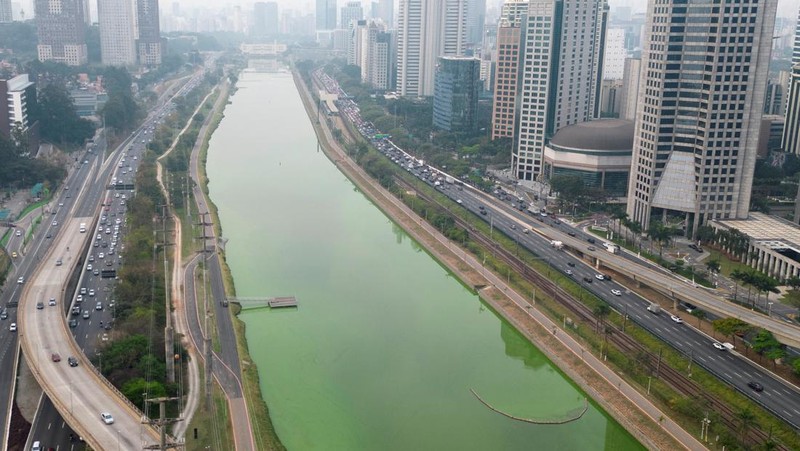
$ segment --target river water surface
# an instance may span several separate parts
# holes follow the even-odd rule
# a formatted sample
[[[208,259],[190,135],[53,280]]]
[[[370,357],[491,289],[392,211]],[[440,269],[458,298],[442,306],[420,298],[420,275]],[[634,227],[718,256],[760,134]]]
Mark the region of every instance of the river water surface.
[[[425,252],[356,189],[317,149],[316,138],[289,73],[243,74],[223,120],[211,140],[207,165],[212,199],[218,207],[227,246],[226,253],[239,297],[296,296],[301,306],[293,311],[245,310],[240,317],[246,322],[249,351],[259,369],[261,387],[279,437],[289,450],[605,450],[639,450],[643,446],[593,403],[582,420],[565,425],[551,426],[515,422],[489,410],[470,393],[471,388],[496,407],[514,415],[529,418],[557,418],[582,407],[584,394],[535,348]]]

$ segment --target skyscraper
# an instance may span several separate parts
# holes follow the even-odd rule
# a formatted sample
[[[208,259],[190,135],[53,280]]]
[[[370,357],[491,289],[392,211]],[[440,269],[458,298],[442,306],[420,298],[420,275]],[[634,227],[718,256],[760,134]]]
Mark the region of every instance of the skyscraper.
[[[251,33],[256,36],[274,35],[279,33],[279,17],[278,6],[276,2],[272,1],[273,2],[257,2],[254,4],[253,19],[253,26]]]
[[[647,229],[654,215],[665,217],[671,214],[685,218],[687,233],[715,218],[745,218],[748,214],[758,138],[768,72],[777,0],[767,0],[757,3],[746,0],[735,0],[724,3],[696,4],[675,0],[649,4],[642,57],[642,76],[636,119],[633,155],[627,210],[628,215]]]
[[[161,64],[163,51],[162,46],[162,40],[160,34],[158,0],[137,0],[137,27],[138,37],[136,41],[137,51],[139,64],[146,66],[156,66]]]
[[[339,28],[346,29],[350,28],[352,21],[358,21],[364,19],[363,9],[360,1],[348,1],[345,6],[341,7],[341,19]]]
[[[503,6],[497,29],[496,40],[494,86],[491,132],[491,139],[508,138],[513,138],[515,125],[519,70],[522,52],[521,29],[521,22],[523,15],[527,12],[528,0],[506,0]]]
[[[316,0],[316,30],[332,30],[336,28],[336,0]]]
[[[372,1],[371,8],[371,17],[374,19],[381,19],[385,23],[388,28],[392,28],[394,24],[394,0],[379,0],[377,1]]]
[[[88,56],[85,38],[84,5],[82,0],[36,0],[34,4],[38,38],[37,54],[39,60],[44,61],[51,60],[73,66],[87,64]]]
[[[401,96],[433,96],[435,68],[438,56],[460,56],[464,53],[466,33],[466,0],[401,0],[399,10],[397,32],[397,90]]]
[[[0,0],[0,23],[7,23],[12,22],[13,16],[11,0]]]
[[[792,65],[800,64],[800,9],[798,12],[798,18],[796,27],[795,32],[794,40],[792,61]]]
[[[435,83],[435,90],[433,102],[433,125],[440,129],[453,132],[474,132],[479,93],[481,86],[480,75],[480,59],[471,57],[457,57],[445,56],[440,58],[436,68]]]
[[[98,18],[100,30],[101,52],[102,63],[106,65],[133,65],[137,63],[136,42],[136,15],[135,4],[130,0],[103,0],[98,3]]]
[[[582,0],[574,1],[552,0],[531,0],[523,26],[522,40],[524,44],[520,98],[517,109],[515,145],[512,154],[512,171],[516,178],[523,180],[536,180],[541,172],[542,156],[547,140],[563,127],[599,117],[599,102],[603,50],[608,11],[606,0]]]
[[[638,102],[641,62],[641,58],[626,58],[623,71],[623,86],[621,91],[620,108],[620,118],[625,120],[634,121]]]
[[[467,31],[466,38],[468,44],[475,45],[480,45],[483,39],[484,27],[486,19],[486,0],[468,0],[467,7]]]
[[[604,51],[603,74],[603,79],[608,79],[621,80],[623,76],[625,60],[627,56],[627,51],[625,48],[625,30],[622,28],[610,28],[607,33]]]
[[[781,144],[783,151],[800,155],[800,64],[793,67],[789,88],[788,101],[786,105],[786,111],[785,122]]]

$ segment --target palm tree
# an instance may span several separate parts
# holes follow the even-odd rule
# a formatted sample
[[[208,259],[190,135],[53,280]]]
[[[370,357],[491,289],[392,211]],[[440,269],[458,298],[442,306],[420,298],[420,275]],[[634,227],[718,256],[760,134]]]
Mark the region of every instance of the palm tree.
[[[756,418],[752,411],[748,408],[746,408],[737,412],[736,417],[739,423],[740,442],[743,444],[745,443],[745,438],[750,428],[756,425]]]
[[[627,227],[633,235],[634,239],[634,245],[638,244],[638,248],[641,253],[641,244],[640,235],[642,231],[642,224],[638,221],[630,221]]]
[[[604,323],[604,319],[610,314],[610,309],[608,305],[604,304],[598,304],[593,311],[597,318],[596,327],[596,331],[600,330],[600,326]]]
[[[736,301],[738,297],[738,292],[739,282],[743,281],[744,279],[744,274],[741,270],[736,269],[731,272],[730,277],[734,282],[735,290],[734,297],[734,301]]]
[[[617,236],[619,237],[621,234],[621,227],[624,220],[628,219],[628,215],[620,206],[616,206],[612,214],[612,219],[616,220],[617,228]]]

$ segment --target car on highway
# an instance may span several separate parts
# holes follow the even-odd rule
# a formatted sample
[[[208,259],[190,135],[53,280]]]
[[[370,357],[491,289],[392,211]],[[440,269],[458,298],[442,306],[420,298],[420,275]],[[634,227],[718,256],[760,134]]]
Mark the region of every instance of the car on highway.
[[[19,284],[23,284],[24,282],[24,277],[22,276],[21,275],[18,279],[17,283]]]
[[[679,317],[675,315],[671,315],[670,318],[672,321],[678,324],[682,324],[683,322],[683,320]]]
[[[622,296],[622,292],[621,291],[616,289],[612,289],[611,292],[613,295],[618,296]]]
[[[569,236],[574,237],[576,236],[576,233],[572,231],[569,231],[568,234]]]
[[[60,362],[61,360],[61,358],[59,354],[57,353],[52,353],[51,356],[51,360],[54,362]]]
[[[713,342],[713,345],[717,350],[724,351],[726,350],[726,347],[721,343],[717,342]]]
[[[78,324],[78,322],[75,318],[69,320],[68,324],[70,328],[76,328]]]
[[[565,272],[566,274],[571,276],[573,275],[573,271],[568,269]]]
[[[13,258],[17,258],[17,254],[16,251],[12,251],[11,256]]]
[[[755,381],[749,381],[747,384],[750,388],[757,392],[762,392],[764,389],[763,385]]]
[[[58,223],[55,219],[52,223],[52,226],[57,226],[58,224]]]
[[[48,303],[50,307],[51,306],[55,306],[56,304],[56,299],[54,298],[50,298]]]
[[[100,273],[98,269],[94,269],[93,271],[93,275],[98,276]]]
[[[591,278],[585,277],[583,277],[583,281],[586,283],[592,284],[591,283],[593,282]]]
[[[89,319],[91,314],[90,313],[88,310],[84,310],[82,315],[83,319]]]
[[[114,423],[114,420],[112,414],[107,412],[99,413],[102,420],[105,424],[109,425]]]
[[[44,303],[40,301],[41,302],[37,302],[36,307],[36,309],[40,310],[44,309]]]
[[[605,279],[604,275],[600,274],[596,274],[595,277],[596,279],[601,281],[605,280]]]
[[[95,296],[95,290],[93,289],[89,289],[88,294],[88,296],[92,297]]]
[[[574,267],[576,266],[574,262],[569,262],[566,264],[570,267]]]
[[[595,251],[596,249],[596,248],[592,246],[588,246],[587,250],[591,251]]]
[[[63,263],[61,258],[58,258],[56,261],[56,266],[61,266]]]
[[[68,359],[68,363],[70,367],[76,367],[78,366],[78,362],[77,358],[73,356],[69,356]]]
[[[101,259],[103,259],[105,255],[105,254],[101,252],[101,253],[98,254],[98,258]]]
[[[22,231],[18,229],[19,230],[16,230],[15,234],[18,238],[19,237],[22,235]]]
[[[81,310],[79,306],[76,306],[72,308],[71,314],[75,316],[80,314],[81,312]]]
[[[97,301],[95,309],[99,311],[102,310],[103,310],[102,302]]]
[[[87,264],[86,269],[88,271],[92,271],[92,264]]]
[[[1,312],[0,310],[0,320],[4,320],[8,318],[8,314],[7,309],[4,308]]]
[[[17,330],[17,324],[14,322],[12,322],[9,327],[9,331],[14,332],[18,331]]]

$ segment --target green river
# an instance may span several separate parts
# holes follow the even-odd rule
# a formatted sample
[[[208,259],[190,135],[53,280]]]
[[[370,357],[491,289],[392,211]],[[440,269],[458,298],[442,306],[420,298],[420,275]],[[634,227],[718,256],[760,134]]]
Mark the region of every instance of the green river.
[[[511,420],[489,410],[472,395],[471,388],[492,405],[515,416],[529,418],[557,418],[582,407],[584,394],[532,345],[424,251],[354,187],[317,148],[316,138],[289,73],[258,74],[243,73],[223,119],[211,140],[207,165],[212,199],[218,207],[227,244],[226,253],[239,297],[297,296],[299,309],[278,311],[262,309],[243,311],[249,350],[260,371],[261,387],[280,440],[291,450],[605,450],[643,449],[639,442],[594,403],[580,421],[564,425],[535,425]]]

